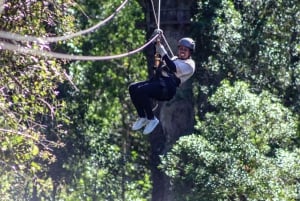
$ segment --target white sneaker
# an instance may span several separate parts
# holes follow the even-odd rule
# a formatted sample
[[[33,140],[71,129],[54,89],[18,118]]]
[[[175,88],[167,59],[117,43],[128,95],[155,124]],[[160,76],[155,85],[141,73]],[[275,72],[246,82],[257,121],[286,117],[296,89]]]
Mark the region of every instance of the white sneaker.
[[[152,132],[156,127],[158,125],[159,121],[155,116],[154,119],[150,120],[147,121],[149,121],[143,132],[143,134],[147,135],[148,134]]]
[[[133,124],[132,129],[133,130],[138,130],[145,126],[149,121],[147,118],[140,118]]]

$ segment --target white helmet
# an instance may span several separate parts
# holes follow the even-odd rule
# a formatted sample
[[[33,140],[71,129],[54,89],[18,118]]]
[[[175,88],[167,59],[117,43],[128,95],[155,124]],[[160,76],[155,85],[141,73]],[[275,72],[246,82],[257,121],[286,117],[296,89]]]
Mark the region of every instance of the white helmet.
[[[188,48],[192,51],[195,51],[195,41],[193,39],[189,38],[185,37],[187,38],[183,38],[178,41],[178,46],[183,46]]]

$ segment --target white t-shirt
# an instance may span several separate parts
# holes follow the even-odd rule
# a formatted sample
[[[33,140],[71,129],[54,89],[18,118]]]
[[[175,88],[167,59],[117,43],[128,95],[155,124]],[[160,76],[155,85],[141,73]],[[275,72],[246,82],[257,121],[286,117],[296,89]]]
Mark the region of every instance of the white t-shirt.
[[[194,73],[195,71],[195,64],[194,60],[190,58],[185,60],[180,59],[176,58],[172,58],[176,66],[176,70],[175,75],[181,80],[181,84],[188,80]]]

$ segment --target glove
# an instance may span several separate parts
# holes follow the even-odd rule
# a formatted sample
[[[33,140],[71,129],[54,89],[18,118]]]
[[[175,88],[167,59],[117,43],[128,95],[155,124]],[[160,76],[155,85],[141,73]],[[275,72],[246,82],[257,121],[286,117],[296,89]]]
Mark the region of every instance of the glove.
[[[167,52],[162,44],[158,43],[157,43],[155,47],[156,47],[156,52],[162,56],[160,57],[165,57],[163,56],[167,55]]]

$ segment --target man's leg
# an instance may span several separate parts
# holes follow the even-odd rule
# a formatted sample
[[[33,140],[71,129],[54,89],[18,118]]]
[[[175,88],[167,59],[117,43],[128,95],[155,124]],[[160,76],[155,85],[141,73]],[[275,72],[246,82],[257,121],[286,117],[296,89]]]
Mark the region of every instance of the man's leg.
[[[146,117],[146,116],[143,105],[142,99],[140,97],[140,91],[139,86],[145,85],[143,84],[147,82],[145,81],[142,82],[139,82],[131,84],[129,87],[129,92],[131,99],[132,102],[135,107],[139,117]]]

